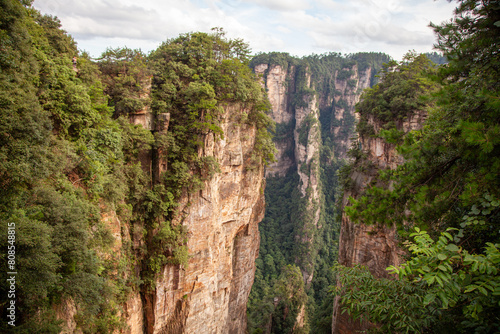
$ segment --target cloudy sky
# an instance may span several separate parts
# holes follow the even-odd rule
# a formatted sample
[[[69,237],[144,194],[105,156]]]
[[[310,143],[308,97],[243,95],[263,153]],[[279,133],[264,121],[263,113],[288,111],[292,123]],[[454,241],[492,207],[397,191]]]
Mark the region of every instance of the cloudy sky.
[[[283,51],[298,56],[328,52],[332,51],[346,53],[365,51],[375,51],[386,52],[398,61],[409,50],[420,52],[433,51],[434,33],[428,26],[429,22],[440,23],[451,18],[455,2],[450,3],[444,0],[167,0],[91,0],[79,1],[57,0],[34,0],[34,6],[42,12],[56,16],[61,20],[64,29],[74,37],[78,44],[79,49],[88,51],[91,55],[97,57],[108,47],[120,47],[139,48],[146,52],[155,49],[161,42],[187,32],[200,31],[209,32],[212,27],[223,27],[229,38],[242,38],[249,43],[253,52]]]

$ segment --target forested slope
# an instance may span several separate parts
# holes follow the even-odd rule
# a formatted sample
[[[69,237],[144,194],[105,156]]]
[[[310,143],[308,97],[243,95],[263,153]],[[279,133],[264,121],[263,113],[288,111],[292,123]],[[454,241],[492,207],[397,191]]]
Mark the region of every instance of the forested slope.
[[[436,69],[419,57],[412,56],[386,72],[381,83],[365,93],[357,109],[361,117],[358,127],[361,143],[350,152],[356,159],[351,166],[344,183],[352,197],[345,201],[343,227],[368,230],[374,236],[388,225],[398,229],[399,249],[407,251],[387,269],[375,266],[362,258],[354,262],[345,257],[340,259],[342,266],[337,266],[339,281],[337,292],[343,304],[338,311],[336,333],[346,333],[345,322],[339,321],[341,312],[346,311],[364,322],[363,328],[369,328],[368,320],[383,332],[440,333],[497,333],[500,329],[500,278],[499,274],[500,258],[500,201],[500,140],[499,59],[500,9],[495,1],[460,1],[453,21],[433,27],[437,35],[437,46],[450,63]],[[371,142],[395,148],[400,161],[395,165],[382,166],[376,162],[377,148],[366,145]],[[401,127],[403,123],[410,121],[415,114],[425,115],[426,120],[415,129]],[[345,237],[343,247],[352,247],[352,242]]]
[[[257,224],[262,215],[263,167],[266,160],[272,161],[274,149],[268,130],[274,122],[267,116],[268,102],[256,78],[248,66],[248,46],[240,40],[227,40],[222,31],[186,34],[167,41],[148,57],[138,50],[108,49],[97,63],[78,52],[74,41],[62,30],[58,20],[32,9],[30,1],[2,0],[0,4],[0,203],[1,235],[15,237],[0,239],[0,247],[15,256],[15,261],[7,262],[7,252],[2,252],[1,310],[1,332],[38,333],[81,332],[85,333],[189,331],[200,326],[208,327],[203,318],[212,318],[212,331],[220,332],[246,325],[245,307],[254,271],[253,253],[258,247]],[[195,238],[204,225],[214,224],[207,232],[218,248],[210,246],[217,254],[206,257],[209,246]],[[215,270],[209,279],[222,278],[216,285],[197,281],[206,265],[209,260]],[[189,316],[189,306],[204,303],[212,305],[205,308],[206,316]],[[7,272],[15,272],[15,297],[8,294]],[[8,307],[13,300],[15,304],[14,326],[7,323]],[[159,293],[170,293],[172,300],[160,307]],[[198,215],[203,209],[220,213],[209,219]],[[217,276],[220,267],[227,271]]]

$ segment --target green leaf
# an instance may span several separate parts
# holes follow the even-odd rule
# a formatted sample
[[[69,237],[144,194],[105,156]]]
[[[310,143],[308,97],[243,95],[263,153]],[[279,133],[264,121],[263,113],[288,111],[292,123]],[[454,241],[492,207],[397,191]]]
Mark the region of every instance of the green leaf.
[[[443,261],[447,259],[447,255],[443,254],[444,253],[440,253],[438,254],[437,255],[437,256],[439,260]]]
[[[471,292],[477,289],[478,287],[475,285],[469,285],[465,288],[467,289],[463,292],[466,293]]]
[[[480,292],[486,296],[488,295],[488,294],[487,290],[483,287],[482,286],[478,286],[477,288]]]
[[[429,305],[431,303],[436,299],[436,295],[431,293],[427,294],[424,298],[423,304],[425,305]]]
[[[441,300],[443,304],[443,309],[447,309],[448,307],[449,302],[448,298],[443,291],[439,291],[438,294],[438,295]]]

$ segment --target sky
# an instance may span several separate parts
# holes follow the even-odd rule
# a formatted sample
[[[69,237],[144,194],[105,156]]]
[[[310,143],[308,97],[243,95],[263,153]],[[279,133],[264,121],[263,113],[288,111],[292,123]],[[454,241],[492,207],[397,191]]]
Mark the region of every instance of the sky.
[[[127,47],[148,52],[155,49],[163,42],[180,34],[197,31],[210,32],[212,27],[222,27],[229,38],[241,38],[250,45],[252,53],[278,51],[300,56],[330,52],[352,53],[359,52],[384,52],[401,61],[403,55],[412,49],[418,52],[432,52],[435,41],[434,31],[428,26],[430,22],[439,24],[452,18],[456,3],[443,0],[234,0],[93,0],[78,1],[57,0],[34,0],[34,6],[44,14],[56,16],[60,19],[63,29],[73,36],[80,50],[84,50],[96,58],[109,47]]]

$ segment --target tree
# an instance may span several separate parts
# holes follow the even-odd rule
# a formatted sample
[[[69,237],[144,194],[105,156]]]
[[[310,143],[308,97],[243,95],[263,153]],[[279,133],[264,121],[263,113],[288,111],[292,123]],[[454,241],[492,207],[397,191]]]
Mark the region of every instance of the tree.
[[[498,331],[499,318],[498,261],[500,210],[497,202],[500,197],[500,100],[499,67],[500,13],[496,1],[477,1],[465,0],[459,2],[454,19],[440,26],[432,25],[438,37],[437,46],[450,61],[448,65],[441,67],[435,80],[443,87],[432,98],[433,104],[427,103],[428,119],[421,130],[408,132],[397,149],[406,161],[395,170],[382,172],[381,178],[393,182],[393,189],[372,187],[346,210],[353,220],[364,222],[377,211],[376,222],[398,222],[402,238],[415,238],[407,245],[412,253],[404,266],[391,270],[400,274],[398,280],[380,280],[375,282],[366,272],[339,268],[345,284],[345,303],[350,313],[363,306],[367,311],[366,316],[375,321],[380,321],[382,327],[405,332],[430,332],[465,331],[473,328],[478,333],[489,333]],[[386,296],[377,298],[389,289],[401,297],[412,291],[415,297],[410,301]],[[358,288],[354,289],[349,279],[358,279]],[[390,300],[391,307],[384,311],[380,307]],[[409,235],[408,226],[421,227]],[[449,232],[449,228],[457,230],[455,236]],[[382,317],[381,312],[388,314],[393,318]]]

